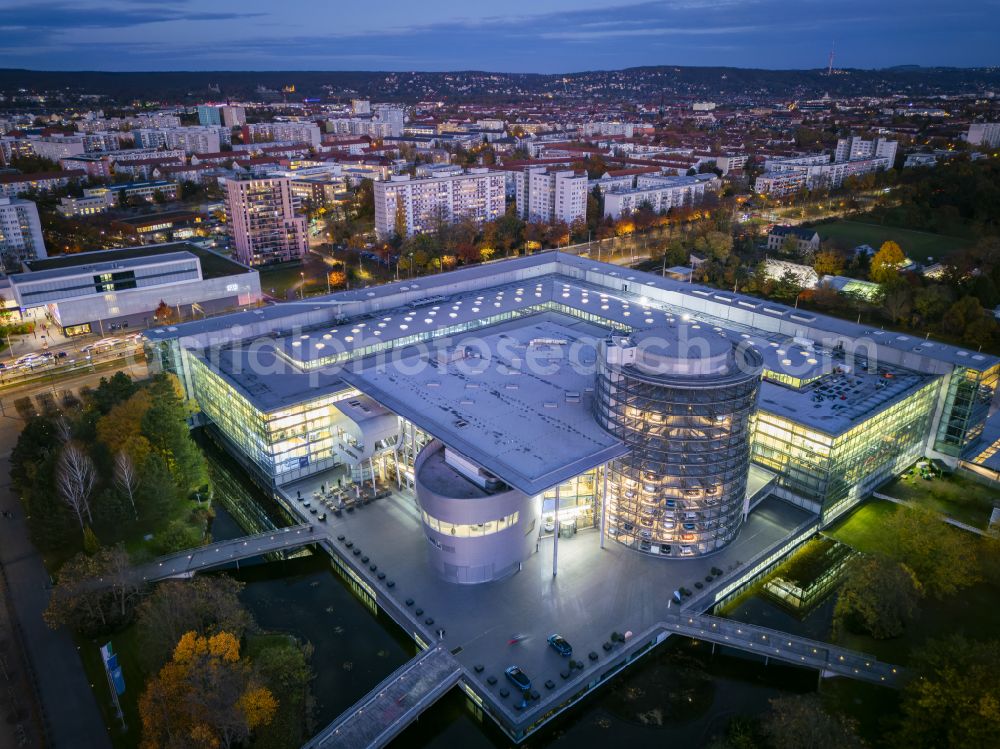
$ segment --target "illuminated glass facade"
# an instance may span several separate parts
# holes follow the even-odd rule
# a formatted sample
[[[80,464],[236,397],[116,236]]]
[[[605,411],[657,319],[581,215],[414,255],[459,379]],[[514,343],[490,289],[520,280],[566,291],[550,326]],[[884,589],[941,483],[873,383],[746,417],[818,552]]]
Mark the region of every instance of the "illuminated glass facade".
[[[597,526],[598,469],[593,469],[562,483],[558,487],[558,521],[563,522],[574,522],[579,529]],[[557,487],[553,487],[543,493],[542,518],[545,524],[542,535],[548,535],[555,531]]]
[[[202,410],[230,441],[234,444],[268,476],[280,483],[336,464],[335,442],[344,440],[333,424],[340,415],[334,407],[334,403],[358,396],[358,391],[352,388],[266,413],[255,408],[226,378],[215,372],[200,358],[189,354],[186,358],[189,368],[194,395]]]
[[[939,382],[935,380],[839,435],[831,435],[761,409],[757,412],[752,443],[753,461],[779,474],[778,492],[788,498],[802,498],[820,506],[825,524],[859,501],[884,480],[900,472],[921,457],[934,410]]]
[[[738,367],[733,346],[719,338],[705,359],[692,363],[679,359],[671,361],[655,375],[639,354],[638,363],[627,363],[627,353],[616,363],[614,354],[599,354],[595,413],[600,424],[630,447],[630,453],[607,464],[606,529],[608,537],[644,553],[681,557],[703,555],[720,549],[735,537],[745,518],[745,493],[749,467],[751,417],[757,403],[763,359],[755,350],[745,351]]]
[[[997,385],[1000,374],[1000,364],[983,371],[962,367],[956,367],[950,376],[943,415],[939,424],[935,446],[937,450],[948,455],[960,456],[965,447],[973,443],[982,432]]]

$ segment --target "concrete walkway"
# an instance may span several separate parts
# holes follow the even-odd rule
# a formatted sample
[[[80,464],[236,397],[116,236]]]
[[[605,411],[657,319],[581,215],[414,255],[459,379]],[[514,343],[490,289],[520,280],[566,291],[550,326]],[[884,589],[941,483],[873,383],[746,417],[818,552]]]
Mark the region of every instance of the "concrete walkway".
[[[207,545],[174,553],[136,567],[132,571],[137,581],[152,582],[174,577],[189,577],[196,573],[234,562],[285,549],[290,549],[318,542],[323,536],[323,532],[313,534],[313,524],[306,523],[298,525]]]
[[[5,418],[0,421],[0,509],[13,512],[13,519],[0,518],[0,559],[9,588],[9,599],[18,623],[38,696],[42,703],[42,714],[47,736],[46,745],[58,749],[110,749],[111,743],[96,700],[85,673],[73,638],[66,629],[51,630],[41,618],[50,598],[50,580],[40,554],[30,541],[23,511],[10,486],[10,453],[24,423],[17,419]]]
[[[462,667],[442,645],[423,652],[403,665],[304,745],[302,749],[377,749],[385,746],[458,682],[462,674]]]
[[[898,688],[906,674],[903,668],[882,662],[867,654],[804,638],[784,632],[741,622],[707,615],[673,613],[666,616],[663,623],[667,630],[698,639],[758,654],[767,659],[772,658],[795,665],[815,668],[827,675],[843,676],[886,686]]]

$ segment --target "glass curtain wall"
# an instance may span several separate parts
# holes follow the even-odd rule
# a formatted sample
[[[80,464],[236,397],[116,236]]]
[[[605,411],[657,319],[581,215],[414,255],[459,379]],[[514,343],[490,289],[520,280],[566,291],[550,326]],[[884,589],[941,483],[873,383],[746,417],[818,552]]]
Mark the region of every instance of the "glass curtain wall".
[[[982,432],[997,385],[1000,374],[1000,364],[985,371],[981,371],[957,366],[951,376],[949,381],[944,410],[938,429],[935,448],[945,454],[959,456],[965,447],[973,443]]]
[[[855,504],[881,482],[902,471],[921,456],[936,401],[938,382],[934,380],[902,400],[838,436],[833,436],[763,410],[757,412],[752,444],[752,455],[755,462],[779,474],[778,487],[821,506],[823,523],[827,523]]]

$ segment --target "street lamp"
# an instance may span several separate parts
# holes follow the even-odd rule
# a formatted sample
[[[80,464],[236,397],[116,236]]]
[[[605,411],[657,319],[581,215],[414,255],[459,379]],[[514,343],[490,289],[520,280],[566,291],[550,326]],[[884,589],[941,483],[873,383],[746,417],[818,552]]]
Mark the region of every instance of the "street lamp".
[[[304,272],[300,272],[300,298],[304,300]]]

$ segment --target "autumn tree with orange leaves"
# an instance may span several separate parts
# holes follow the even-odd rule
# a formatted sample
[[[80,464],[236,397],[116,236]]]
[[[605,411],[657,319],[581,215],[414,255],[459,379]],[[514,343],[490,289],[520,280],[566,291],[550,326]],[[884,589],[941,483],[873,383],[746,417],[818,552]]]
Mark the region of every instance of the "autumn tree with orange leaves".
[[[178,642],[172,658],[148,684],[140,700],[139,709],[142,722],[142,749],[226,749],[245,742],[254,730],[271,723],[279,703],[270,690],[261,683],[246,660],[241,657],[239,640],[231,633],[221,632],[207,638],[188,631]]]

